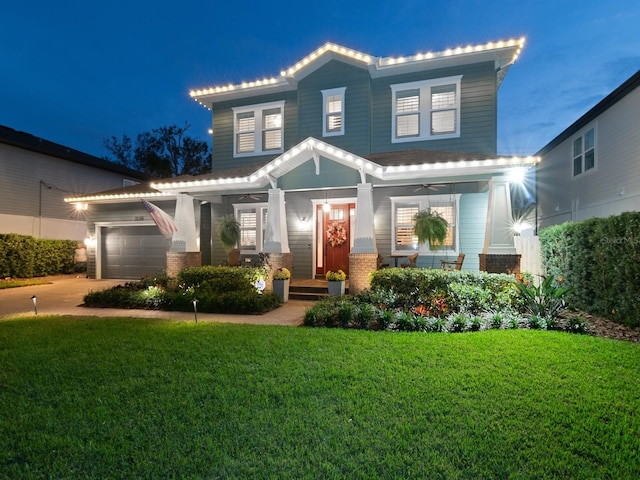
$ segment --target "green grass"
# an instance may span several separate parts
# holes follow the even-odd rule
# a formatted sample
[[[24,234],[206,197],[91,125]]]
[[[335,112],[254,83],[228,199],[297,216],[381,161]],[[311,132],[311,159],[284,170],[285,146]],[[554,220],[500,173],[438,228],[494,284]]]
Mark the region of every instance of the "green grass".
[[[30,286],[48,284],[53,283],[47,280],[39,279],[28,279],[26,280],[0,280],[0,289],[14,288]]]
[[[449,478],[637,478],[640,473],[640,345],[560,332],[508,330],[461,334],[398,333],[181,322],[115,318],[42,317],[0,321],[0,478],[313,478]]]

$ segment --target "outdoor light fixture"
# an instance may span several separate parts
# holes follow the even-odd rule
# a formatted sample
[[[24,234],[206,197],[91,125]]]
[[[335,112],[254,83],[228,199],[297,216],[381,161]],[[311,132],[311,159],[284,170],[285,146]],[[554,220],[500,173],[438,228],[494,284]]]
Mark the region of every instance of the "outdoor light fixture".
[[[524,168],[514,168],[509,171],[508,178],[508,180],[513,183],[520,184],[524,182],[526,171]]]
[[[39,314],[38,313],[37,308],[37,298],[34,294],[31,298],[34,306],[35,315]]]
[[[194,315],[196,325],[198,323],[197,312],[197,305],[198,301],[197,299],[193,299],[192,302],[194,310]]]

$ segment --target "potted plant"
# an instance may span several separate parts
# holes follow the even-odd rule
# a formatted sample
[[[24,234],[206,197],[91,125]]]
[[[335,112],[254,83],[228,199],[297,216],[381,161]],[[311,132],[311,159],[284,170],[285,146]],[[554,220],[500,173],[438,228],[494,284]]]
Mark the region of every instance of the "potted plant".
[[[231,261],[231,252],[234,250],[238,243],[240,238],[240,225],[233,214],[223,215],[218,221],[217,226],[217,231],[219,239],[224,249],[228,256],[228,265],[239,263],[240,262]]]
[[[346,273],[341,269],[337,271],[328,271],[326,274],[326,279],[328,282],[328,294],[334,296],[340,296],[345,294],[345,289]]]
[[[427,210],[422,210],[414,215],[414,233],[417,237],[420,244],[427,242],[429,242],[430,247],[435,248],[443,244],[448,232],[448,223],[439,213],[428,208]]]
[[[282,302],[288,301],[289,293],[289,286],[291,274],[289,270],[285,267],[281,267],[273,272],[273,292],[279,297]]]

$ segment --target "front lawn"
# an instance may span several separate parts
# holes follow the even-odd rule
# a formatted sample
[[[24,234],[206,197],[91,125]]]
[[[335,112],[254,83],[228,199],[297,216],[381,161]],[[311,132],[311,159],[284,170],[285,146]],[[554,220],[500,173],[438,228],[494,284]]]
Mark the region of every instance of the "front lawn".
[[[0,478],[431,478],[635,478],[640,470],[640,345],[587,336],[532,330],[492,330],[458,335],[278,327],[111,318],[41,317],[1,321],[0,331]]]

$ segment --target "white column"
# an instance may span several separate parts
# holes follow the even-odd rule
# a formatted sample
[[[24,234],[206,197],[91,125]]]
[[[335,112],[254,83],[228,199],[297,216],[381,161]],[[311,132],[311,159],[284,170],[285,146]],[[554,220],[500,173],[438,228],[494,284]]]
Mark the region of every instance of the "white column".
[[[488,254],[516,254],[516,251],[513,238],[513,223],[509,183],[506,177],[493,177],[489,182],[489,195],[484,246],[483,253]]]
[[[199,252],[197,241],[197,232],[195,218],[193,197],[185,194],[178,194],[176,201],[175,219],[179,230],[172,235],[172,242],[171,251],[178,252],[182,251],[191,252]]]
[[[264,253],[290,253],[288,239],[284,193],[280,188],[273,188],[268,190],[268,212],[264,243]]]
[[[350,253],[377,253],[374,228],[374,217],[372,183],[361,183],[357,185],[357,201],[355,225],[354,240],[353,247]]]

